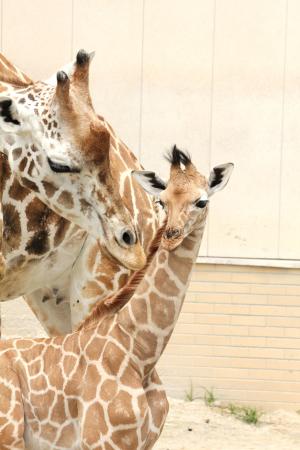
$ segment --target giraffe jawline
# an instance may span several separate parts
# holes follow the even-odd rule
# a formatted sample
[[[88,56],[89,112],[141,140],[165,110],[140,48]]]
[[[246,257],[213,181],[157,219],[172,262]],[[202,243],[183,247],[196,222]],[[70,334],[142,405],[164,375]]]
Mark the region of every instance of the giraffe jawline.
[[[108,258],[119,265],[121,265],[130,270],[134,271],[139,270],[145,266],[146,262],[146,256],[143,248],[141,244],[137,243],[129,249],[125,249],[119,246],[117,242],[109,248],[105,242],[101,246],[105,253]]]
[[[163,237],[161,243],[162,248],[167,251],[174,251],[182,242],[184,238],[182,235],[175,239],[167,239]]]

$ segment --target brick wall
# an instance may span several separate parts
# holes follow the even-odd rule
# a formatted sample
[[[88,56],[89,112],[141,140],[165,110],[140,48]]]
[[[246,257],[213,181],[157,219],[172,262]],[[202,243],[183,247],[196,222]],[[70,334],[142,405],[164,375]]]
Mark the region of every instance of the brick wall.
[[[258,405],[266,409],[282,407],[296,410],[300,409],[300,269],[264,268],[260,267],[198,264],[194,271],[190,288],[178,324],[160,364],[159,372],[168,389],[169,394],[183,397],[193,383],[194,395],[199,396],[203,395],[202,386],[213,389],[218,399],[230,402],[241,402]]]

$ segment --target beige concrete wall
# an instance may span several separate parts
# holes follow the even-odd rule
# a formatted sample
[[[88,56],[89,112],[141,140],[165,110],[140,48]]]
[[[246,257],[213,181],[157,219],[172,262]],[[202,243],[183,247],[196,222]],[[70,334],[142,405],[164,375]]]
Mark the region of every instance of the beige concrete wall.
[[[298,55],[300,44],[300,2],[296,0],[186,0],[42,0],[0,0],[1,48],[5,54],[35,78],[46,78],[74,56],[80,47],[97,50],[92,70],[92,89],[96,109],[110,120],[120,135],[140,157],[147,168],[157,169],[164,175],[167,165],[161,161],[161,153],[175,142],[192,153],[194,159],[203,172],[208,173],[209,167],[230,160],[237,165],[227,190],[214,199],[207,231],[202,248],[202,254],[208,256],[300,259],[300,241],[298,235],[300,216],[295,209],[300,195],[298,176],[300,169],[300,129],[299,124],[300,102],[300,65]]]
[[[300,270],[220,265],[198,264],[194,270],[192,280],[185,303],[173,336],[159,365],[159,372],[171,395],[182,397],[189,391],[192,382],[195,396],[203,396],[203,387],[213,389],[218,400],[258,405],[265,409],[286,408],[296,410],[300,408]]]

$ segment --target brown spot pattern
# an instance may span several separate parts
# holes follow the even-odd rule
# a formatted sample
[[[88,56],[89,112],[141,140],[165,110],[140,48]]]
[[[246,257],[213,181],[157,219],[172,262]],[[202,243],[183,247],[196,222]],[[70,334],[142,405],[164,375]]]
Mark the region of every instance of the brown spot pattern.
[[[134,351],[133,349],[134,354],[142,360],[153,358],[155,355],[156,350],[157,346],[157,339],[156,335],[149,330],[145,331],[143,330],[138,332],[136,337],[134,341]]]
[[[46,195],[50,198],[52,197],[57,190],[57,188],[51,183],[46,181],[42,181],[42,184],[45,190]]]
[[[22,153],[22,148],[18,147],[18,148],[13,149],[12,154],[13,152],[13,159],[15,160],[19,159]]]
[[[140,297],[136,297],[132,299],[131,304],[131,308],[134,316],[137,322],[138,323],[142,324],[146,324],[148,320],[147,313],[147,304],[146,300]]]
[[[19,169],[22,173],[23,172],[27,164],[28,159],[26,158],[28,157],[24,157],[19,164]]]
[[[173,272],[175,276],[179,278],[179,279],[182,283],[186,283],[187,281],[192,268],[193,262],[190,258],[184,258],[182,257],[178,258],[175,253],[173,256],[172,252],[169,257],[169,261],[168,263],[170,268]]]
[[[128,425],[136,423],[136,418],[132,406],[131,401],[131,397],[128,393],[124,391],[120,391],[116,397],[111,401],[108,407],[108,412],[111,424],[115,426],[124,425]]]
[[[28,179],[24,177],[21,177],[21,181],[22,185],[23,185],[29,189],[36,192],[39,192],[39,189],[37,185],[33,181]]]
[[[59,246],[62,242],[64,239],[69,228],[71,224],[70,222],[62,217],[57,216],[58,220],[57,224],[56,225],[56,229],[54,237],[54,243],[55,247]]]
[[[15,200],[19,201],[23,201],[29,193],[30,191],[26,188],[22,186],[16,178],[14,178],[13,182],[9,190],[9,196]]]
[[[10,249],[14,250],[18,248],[20,244],[21,238],[21,225],[19,212],[17,210],[13,205],[9,204],[4,204],[2,208],[3,216],[3,235],[6,242]]]
[[[99,338],[100,337],[95,337],[91,343],[86,347],[85,352],[89,360],[99,360],[100,357],[102,353],[103,348],[106,342],[105,339]]]
[[[162,293],[166,294],[168,296],[176,296],[179,294],[179,290],[174,282],[169,279],[166,280],[166,273],[163,269],[159,269],[156,271],[155,278],[155,283],[157,287],[158,285]]]
[[[135,429],[129,429],[131,430],[126,430],[126,434],[125,432],[121,430],[113,432],[112,436],[112,440],[120,449],[125,450],[130,450],[138,448],[138,442],[137,433]]]
[[[55,220],[56,214],[43,203],[36,197],[27,205],[27,206],[25,211],[28,219],[27,226],[28,231],[37,231],[42,229],[47,229],[50,224]]]
[[[74,203],[72,195],[67,191],[62,191],[58,198],[58,202],[68,209],[72,209],[74,207]]]
[[[101,398],[105,401],[111,401],[115,396],[117,392],[118,386],[117,388],[117,384],[115,380],[105,380],[102,385],[100,393]]]
[[[82,383],[82,394],[85,400],[89,402],[96,398],[97,390],[98,386],[99,382],[100,384],[101,378],[97,369],[96,365],[90,363],[87,367]]]
[[[102,434],[106,434],[108,430],[105,420],[104,413],[102,406],[98,403],[93,403],[88,409],[85,419],[83,430],[83,435],[84,439],[89,446],[97,442],[100,438]]]
[[[125,356],[125,353],[117,347],[114,343],[110,342],[108,342],[103,353],[102,365],[108,374],[116,376],[117,375],[120,368],[120,366]]]
[[[151,292],[149,296],[150,298],[150,304],[152,321],[160,328],[163,329],[170,325],[174,322],[175,316],[175,306],[173,301],[165,300],[161,298],[158,302],[156,296]]]
[[[47,230],[43,230],[36,232],[29,240],[25,247],[26,251],[30,254],[38,255],[42,255],[48,252],[49,250],[49,235]]]

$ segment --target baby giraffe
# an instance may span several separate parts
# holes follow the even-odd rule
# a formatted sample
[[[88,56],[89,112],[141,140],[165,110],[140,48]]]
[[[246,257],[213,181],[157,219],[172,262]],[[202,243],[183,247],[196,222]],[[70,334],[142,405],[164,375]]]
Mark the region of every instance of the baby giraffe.
[[[45,339],[16,339],[0,342],[0,449],[81,450],[145,450],[151,449],[161,433],[168,410],[168,402],[155,367],[169,340],[181,309],[194,263],[197,257],[208,211],[208,202],[212,194],[226,186],[233,168],[233,164],[225,164],[214,168],[208,180],[196,170],[189,156],[174,147],[169,156],[171,167],[170,179],[167,185],[152,172],[142,171],[134,172],[135,177],[147,191],[158,197],[167,214],[166,225],[158,248],[128,302],[118,311],[102,317],[103,309],[97,306],[90,316],[77,331],[64,337]]]

